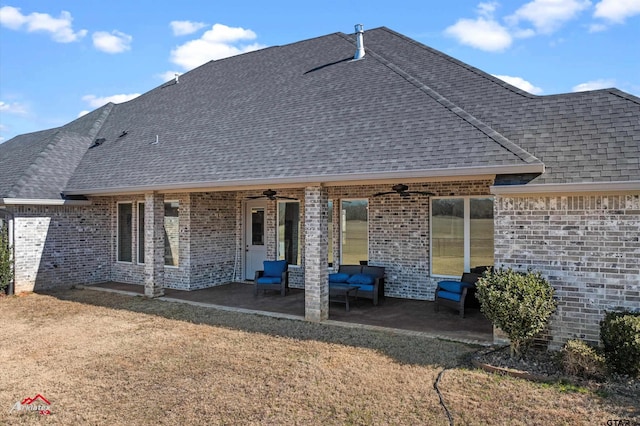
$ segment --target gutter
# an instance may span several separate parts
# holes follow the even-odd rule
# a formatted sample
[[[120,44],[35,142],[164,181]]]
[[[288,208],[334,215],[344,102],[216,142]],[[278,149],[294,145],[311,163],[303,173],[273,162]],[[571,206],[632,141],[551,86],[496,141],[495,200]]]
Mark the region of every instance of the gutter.
[[[362,184],[369,182],[378,182],[382,180],[401,179],[464,178],[481,175],[544,173],[544,164],[541,163],[505,166],[488,166],[461,168],[431,169],[396,172],[361,173],[277,178],[268,178],[191,182],[168,184],[95,188],[72,188],[63,192],[63,196],[86,195],[113,195],[130,193],[157,192],[172,192],[204,190],[227,190],[251,187],[264,188],[279,185],[295,186],[308,185],[338,186],[342,184],[346,185],[355,183]]]
[[[590,182],[568,183],[540,184],[508,185],[491,186],[489,191],[493,194],[498,195],[533,194],[552,194],[568,193],[572,194],[579,193],[620,192],[640,192],[640,181],[615,181],[613,182]]]
[[[52,199],[32,199],[10,198],[0,198],[0,205],[34,205],[57,206],[88,206],[92,204],[90,200],[74,200]]]

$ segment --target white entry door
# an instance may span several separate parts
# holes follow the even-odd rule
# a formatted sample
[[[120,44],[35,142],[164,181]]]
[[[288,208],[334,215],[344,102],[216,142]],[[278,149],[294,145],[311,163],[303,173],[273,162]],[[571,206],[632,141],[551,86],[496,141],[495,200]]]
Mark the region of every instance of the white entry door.
[[[255,276],[255,271],[263,269],[263,262],[266,258],[267,253],[265,237],[266,233],[266,208],[267,204],[266,200],[253,200],[246,202],[245,210],[245,279],[253,280]]]

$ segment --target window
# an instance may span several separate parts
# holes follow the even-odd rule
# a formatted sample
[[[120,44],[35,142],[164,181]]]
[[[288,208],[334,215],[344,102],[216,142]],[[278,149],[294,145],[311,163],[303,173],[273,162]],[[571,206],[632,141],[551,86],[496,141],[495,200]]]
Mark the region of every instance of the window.
[[[292,202],[278,202],[278,260],[286,260],[289,265],[300,265],[300,260],[301,256],[300,249],[300,203],[296,201]]]
[[[118,203],[117,245],[117,261],[126,262],[132,262],[132,203]]]
[[[145,204],[139,201],[138,206],[138,264],[144,264],[145,262],[145,214]]]
[[[328,203],[328,265],[331,267],[334,261],[333,254],[333,201],[329,200]]]
[[[343,200],[341,210],[341,264],[357,264],[368,261],[368,200]]]
[[[179,201],[170,201],[164,203],[164,221],[165,243],[165,266],[179,266]]]
[[[476,266],[493,265],[493,199],[486,197],[454,197],[450,198],[432,198],[431,213],[431,275],[458,276]]]

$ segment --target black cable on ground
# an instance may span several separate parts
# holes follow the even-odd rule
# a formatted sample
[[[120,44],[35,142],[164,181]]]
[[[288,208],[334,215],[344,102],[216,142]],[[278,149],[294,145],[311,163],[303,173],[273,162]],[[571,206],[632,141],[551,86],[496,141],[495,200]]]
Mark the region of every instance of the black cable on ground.
[[[440,381],[442,376],[444,373],[448,368],[444,368],[438,375],[436,381],[435,381],[433,386],[435,390],[438,395],[440,404],[442,406],[449,421],[449,425],[452,426],[454,425],[454,422],[453,417],[446,405],[443,396],[438,387]]]

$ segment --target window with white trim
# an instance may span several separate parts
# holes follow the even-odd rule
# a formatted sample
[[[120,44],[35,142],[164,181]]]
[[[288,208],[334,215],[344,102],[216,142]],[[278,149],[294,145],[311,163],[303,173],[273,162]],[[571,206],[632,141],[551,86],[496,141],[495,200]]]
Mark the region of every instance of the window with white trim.
[[[353,264],[357,265],[361,262],[368,262],[368,199],[353,199],[351,200],[342,200],[341,203],[340,227],[341,231],[341,264]]]
[[[132,248],[133,244],[132,223],[132,203],[118,203],[117,206],[118,213],[117,220],[117,261],[122,262],[132,262]]]
[[[165,243],[165,266],[170,266],[179,267],[179,201],[165,201],[164,206],[164,221]]]
[[[300,233],[300,201],[290,201],[282,202],[278,202],[278,231],[277,235],[278,255],[278,260],[286,260],[289,265],[300,265],[301,254]]]
[[[138,202],[138,220],[137,224],[138,228],[137,255],[138,253],[137,261],[140,265],[145,263],[145,202]]]
[[[431,261],[431,274],[435,276],[452,276],[459,277],[464,272],[468,272],[472,267],[493,265],[494,259],[494,234],[493,211],[493,197],[433,197],[431,201],[431,216],[430,225],[431,245],[430,249]]]

